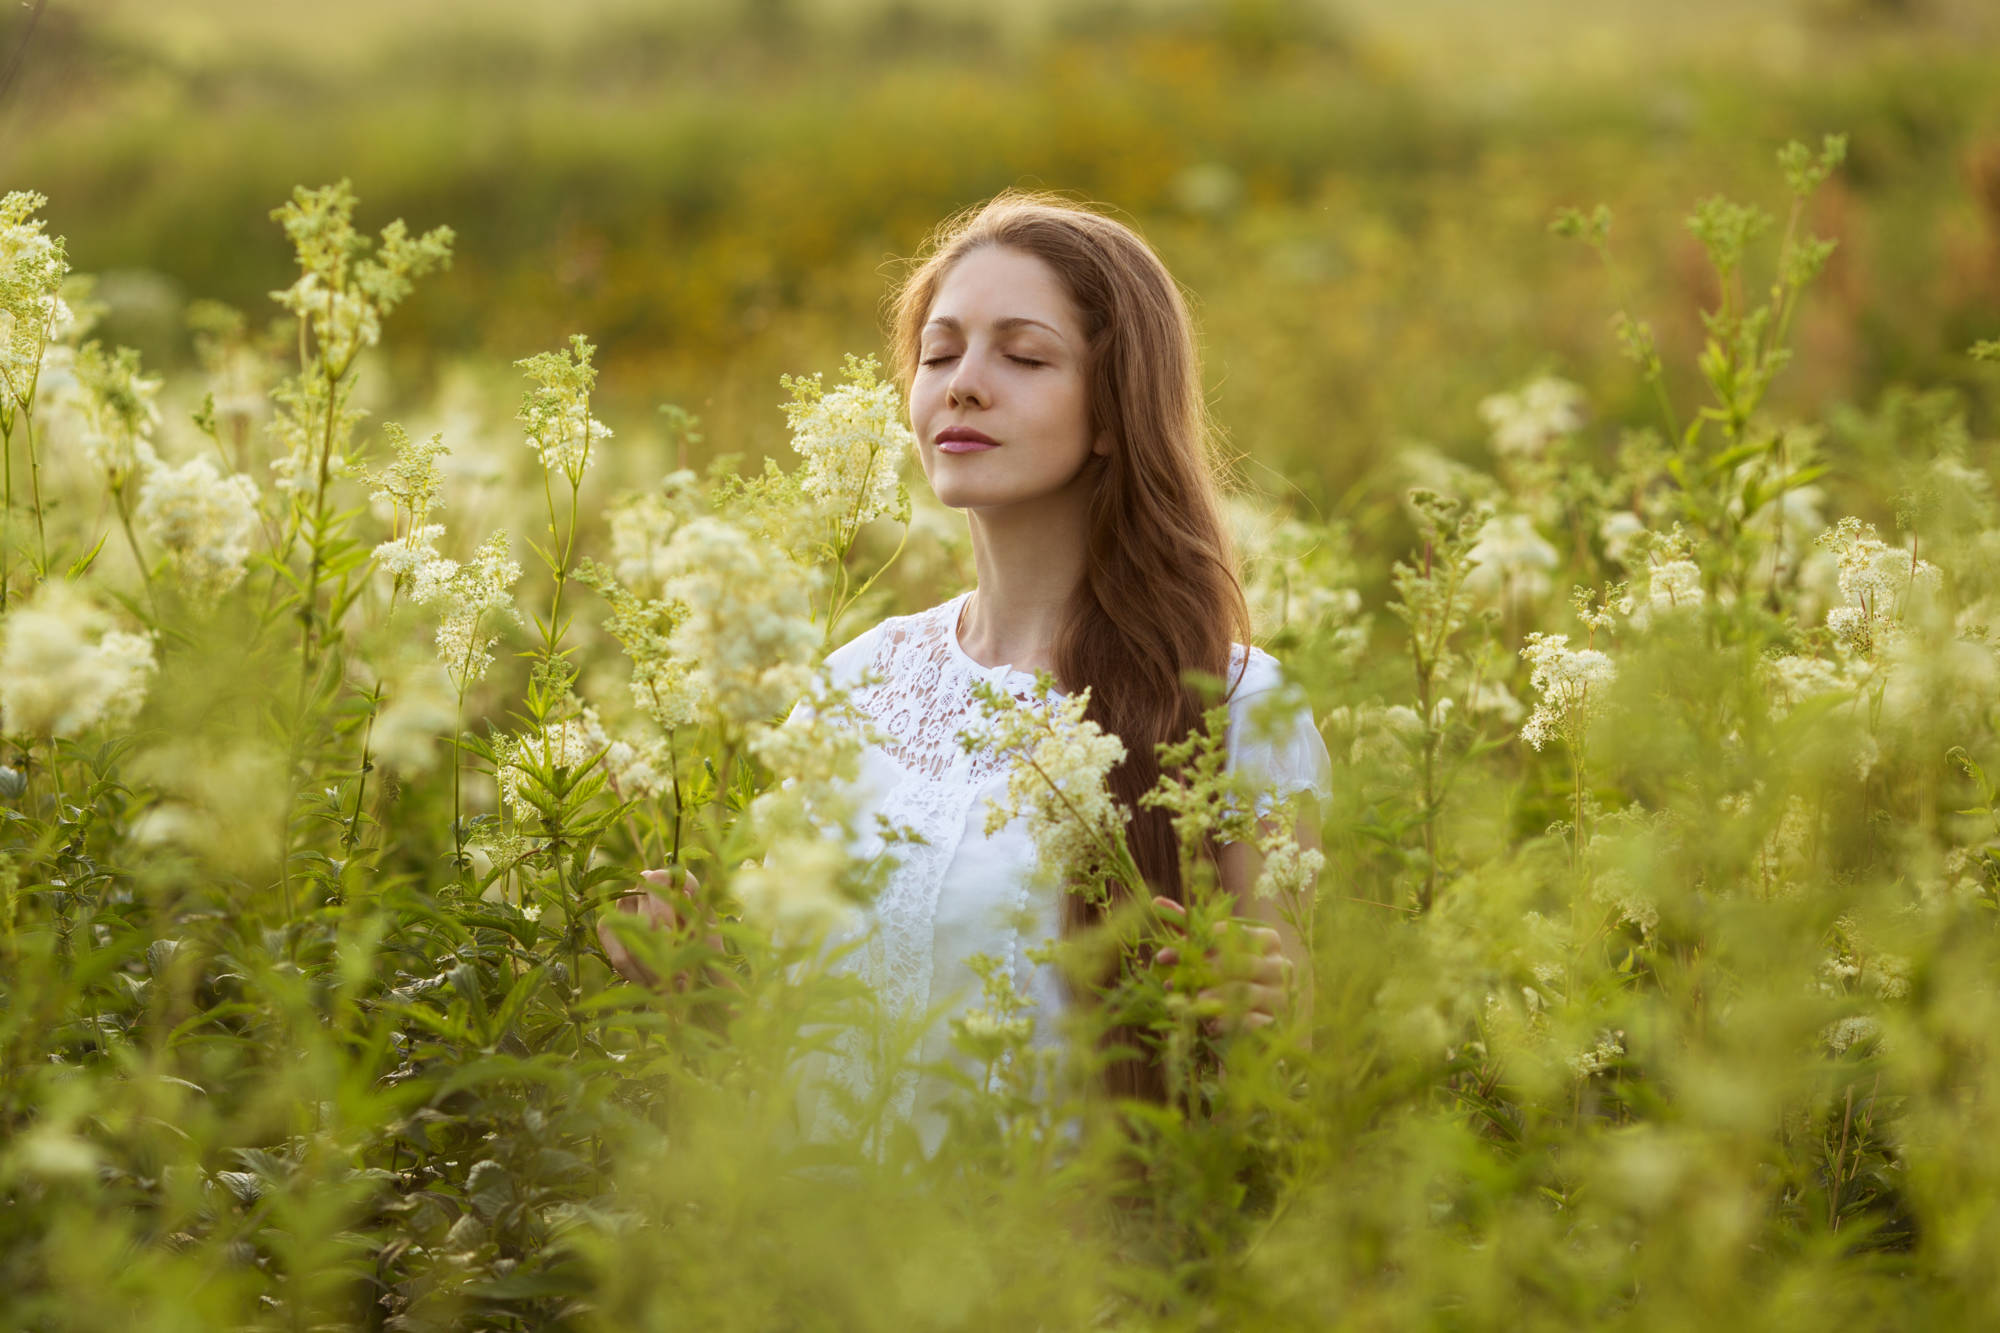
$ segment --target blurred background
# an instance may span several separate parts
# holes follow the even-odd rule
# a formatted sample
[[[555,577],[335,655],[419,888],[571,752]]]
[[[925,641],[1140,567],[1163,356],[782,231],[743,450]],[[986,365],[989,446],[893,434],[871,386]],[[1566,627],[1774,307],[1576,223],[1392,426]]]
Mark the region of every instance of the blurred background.
[[[170,372],[193,366],[187,302],[214,297],[266,322],[293,260],[269,213],[295,185],[352,179],[367,231],[396,218],[457,229],[457,260],[391,320],[368,377],[378,412],[421,401],[469,429],[507,430],[521,387],[510,362],[583,331],[600,346],[603,418],[619,433],[620,472],[641,483],[673,464],[657,405],[679,403],[704,420],[693,454],[782,449],[779,372],[836,371],[841,352],[881,352],[884,301],[904,261],[942,217],[1009,185],[1047,186],[1105,202],[1139,225],[1196,298],[1214,407],[1254,486],[1361,524],[1394,501],[1380,468],[1415,440],[1454,455],[1483,448],[1478,400],[1544,371],[1584,384],[1601,416],[1641,417],[1641,383],[1617,355],[1607,321],[1619,298],[1657,325],[1684,402],[1711,278],[1684,220],[1696,199],[1718,192],[1784,212],[1774,153],[1785,140],[1848,132],[1849,161],[1805,221],[1841,246],[1808,300],[1779,406],[1813,414],[1905,381],[1993,392],[1964,349],[2000,332],[2000,11],[1991,0],[1533,0],[1497,5],[1471,0],[571,0],[349,0],[337,6],[282,0],[27,0],[0,18],[0,55],[12,68],[0,105],[0,181],[50,196],[45,215],[111,308],[102,332]],[[1547,229],[1556,207],[1613,207],[1613,269]]]

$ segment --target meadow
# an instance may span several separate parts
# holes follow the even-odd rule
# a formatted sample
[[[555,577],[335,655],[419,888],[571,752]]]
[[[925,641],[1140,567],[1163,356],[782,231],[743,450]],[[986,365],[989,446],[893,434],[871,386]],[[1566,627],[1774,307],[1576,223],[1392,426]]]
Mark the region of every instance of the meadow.
[[[221,0],[199,11],[50,9],[11,98],[0,221],[0,821],[0,1323],[21,1328],[1204,1328],[1952,1327],[1999,1306],[2000,547],[1992,482],[2000,404],[2000,95],[1980,7],[1805,3],[1752,20],[1699,6],[1672,36],[1536,6],[1505,63],[1469,12],[1452,42],[1361,8],[1254,3],[975,7],[600,4],[582,22],[523,6],[416,16],[365,3],[324,36]],[[1275,843],[1267,882],[1311,939],[1311,1009],[1300,1025],[1218,1037],[1188,1000],[1210,963],[1133,969],[1050,1065],[1004,972],[954,1038],[967,1061],[944,1150],[926,1156],[883,1099],[848,1105],[849,1139],[809,1142],[793,1122],[800,1063],[844,1024],[908,1046],[815,948],[873,889],[818,828],[855,759],[838,729],[786,723],[832,645],[971,583],[964,521],[928,497],[879,364],[881,294],[933,222],[1008,184],[1060,186],[1126,209],[1195,295],[1256,638],[1291,668],[1336,762],[1315,856]],[[1031,825],[1054,848],[1101,802],[1104,748],[1075,710],[994,702]],[[1109,1101],[1087,1075],[1112,1011],[1158,1043],[1171,1089],[1162,1104]],[[609,909],[644,866],[693,869],[714,925],[652,936]],[[1241,830],[1247,793],[1192,762],[1159,793],[1202,829]],[[604,918],[656,971],[699,979],[655,992],[615,977],[596,933]],[[1126,914],[1074,957],[1147,956],[1157,924]],[[1229,909],[1202,880],[1189,929],[1217,940]]]

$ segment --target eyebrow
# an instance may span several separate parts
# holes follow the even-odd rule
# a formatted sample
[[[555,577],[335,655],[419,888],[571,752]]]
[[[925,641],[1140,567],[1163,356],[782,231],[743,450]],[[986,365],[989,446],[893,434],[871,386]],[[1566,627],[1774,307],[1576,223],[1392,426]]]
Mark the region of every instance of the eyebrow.
[[[994,327],[1002,331],[1024,326],[1034,326],[1048,331],[1060,341],[1066,341],[1060,331],[1045,322],[1022,316],[1011,316],[994,321]],[[962,322],[951,316],[938,316],[927,322],[926,329],[932,325],[940,325],[954,332],[963,332]]]

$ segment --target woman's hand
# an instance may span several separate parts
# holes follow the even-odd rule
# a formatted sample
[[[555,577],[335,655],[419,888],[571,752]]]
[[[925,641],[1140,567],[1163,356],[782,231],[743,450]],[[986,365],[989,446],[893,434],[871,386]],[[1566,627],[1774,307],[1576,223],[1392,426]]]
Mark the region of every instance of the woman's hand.
[[[1223,1014],[1205,1021],[1204,1030],[1211,1038],[1272,1024],[1290,1012],[1293,963],[1285,951],[1278,930],[1234,920],[1225,925],[1241,942],[1239,946],[1222,950],[1222,965],[1229,970],[1219,984],[1199,990],[1196,999],[1223,1005]],[[1167,897],[1157,895],[1152,901],[1163,917],[1176,924],[1185,920],[1185,908]],[[1180,950],[1172,945],[1156,950],[1153,963],[1169,967],[1180,961]]]
[[[647,886],[628,891],[615,902],[616,910],[633,915],[651,926],[671,932],[681,929],[683,921],[694,919],[700,912],[699,885],[691,873],[684,871],[678,896],[685,901],[677,903],[651,890],[658,889],[670,892],[671,871],[654,869],[640,873]],[[627,979],[660,992],[687,987],[691,979],[686,973],[665,981],[634,956],[611,929],[608,917],[600,917],[597,926],[598,938],[613,969]],[[711,932],[706,939],[709,947],[720,953],[722,946],[719,935]]]

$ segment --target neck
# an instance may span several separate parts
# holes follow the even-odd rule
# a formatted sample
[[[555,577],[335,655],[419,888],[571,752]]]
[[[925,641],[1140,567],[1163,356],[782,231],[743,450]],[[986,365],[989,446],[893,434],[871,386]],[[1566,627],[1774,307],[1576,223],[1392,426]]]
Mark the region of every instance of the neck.
[[[1087,555],[1088,485],[1076,484],[1029,505],[967,511],[977,574],[977,588],[965,605],[958,630],[961,647],[977,661],[989,665],[1005,663],[1024,671],[1055,670],[1054,650],[1074,592],[1084,576]]]

